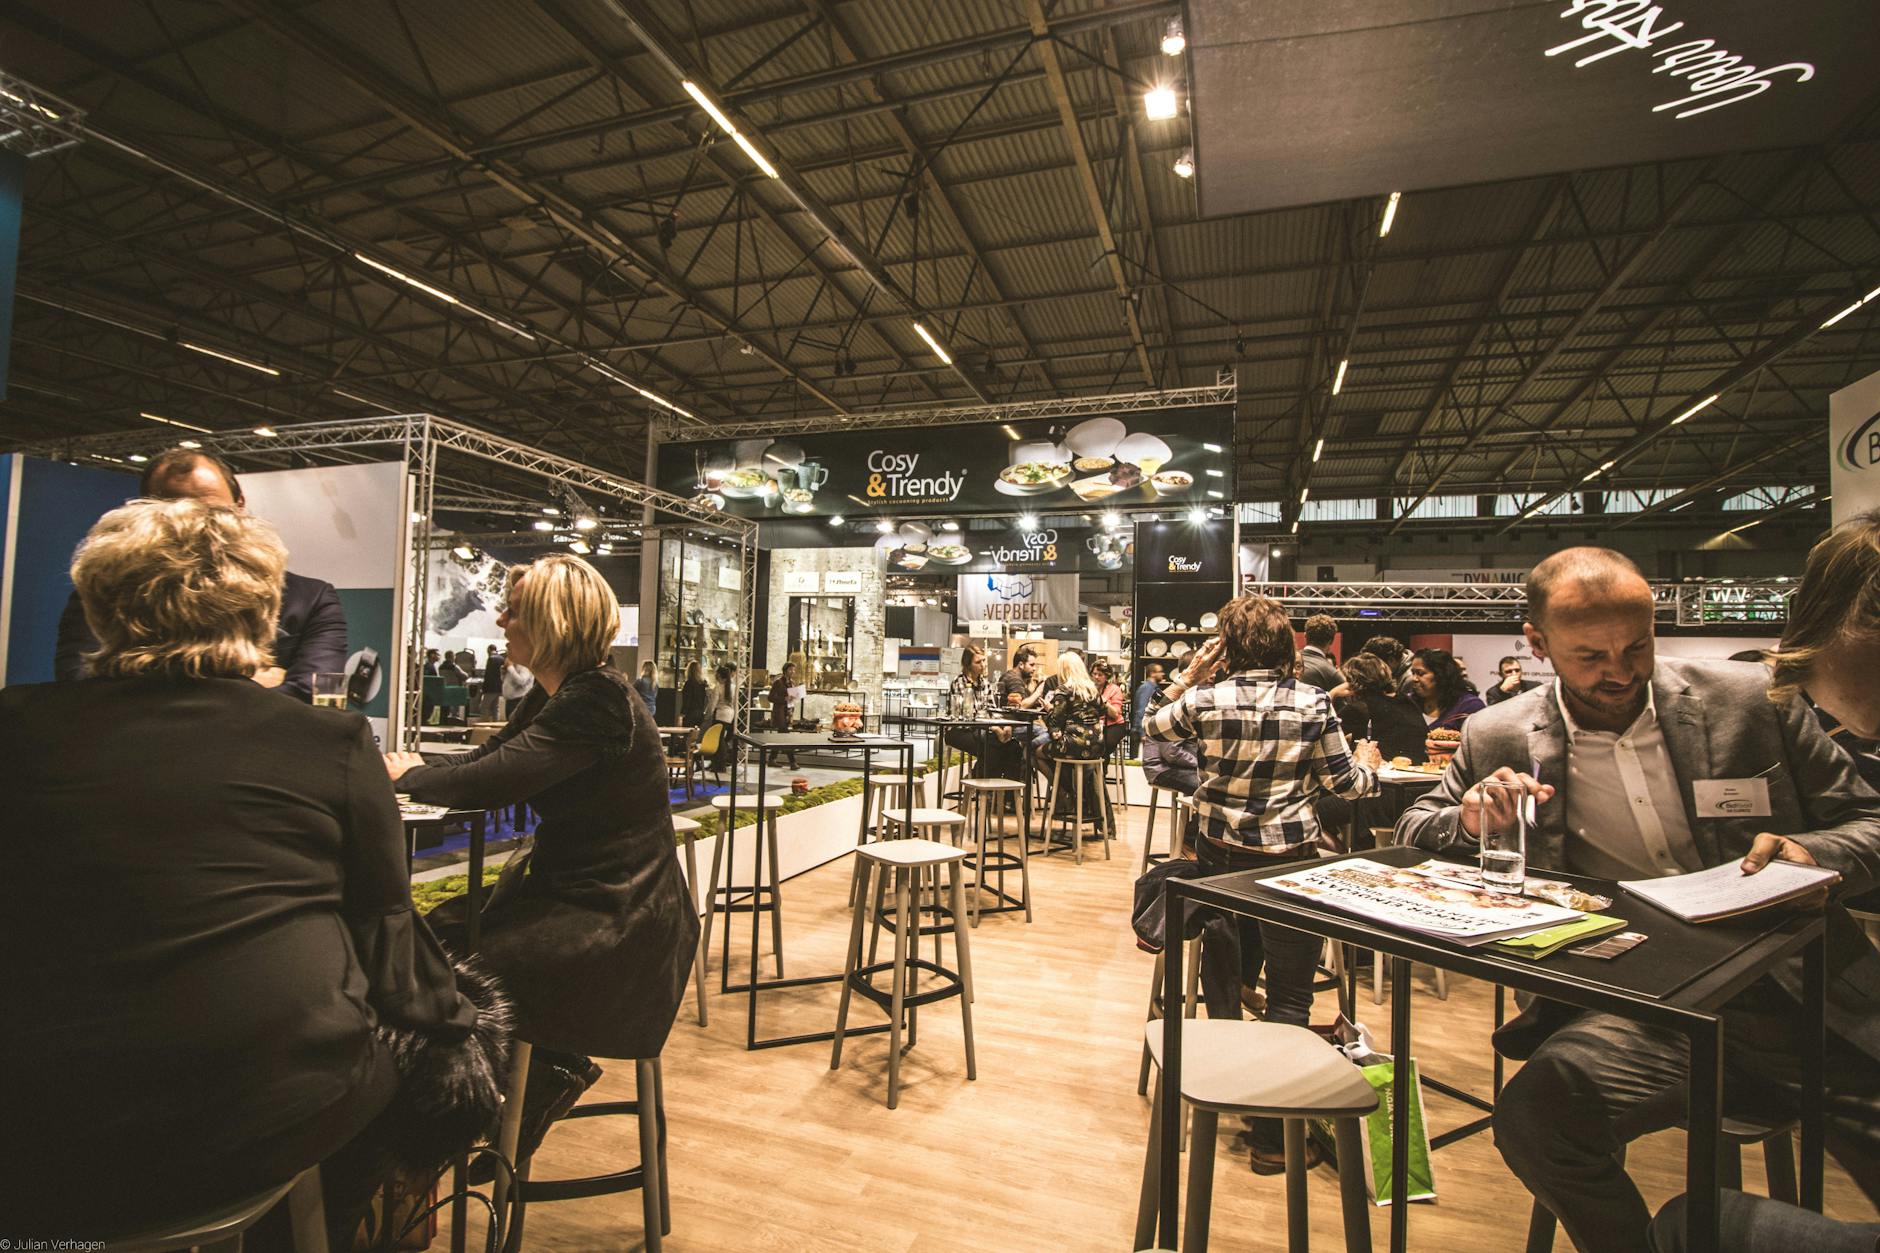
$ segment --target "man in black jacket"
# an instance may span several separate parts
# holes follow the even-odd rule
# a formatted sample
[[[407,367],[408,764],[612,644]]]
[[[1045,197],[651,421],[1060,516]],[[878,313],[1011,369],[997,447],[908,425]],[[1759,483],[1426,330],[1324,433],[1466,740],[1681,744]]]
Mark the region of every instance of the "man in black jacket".
[[[253,679],[265,687],[277,688],[302,701],[311,701],[314,674],[343,672],[348,658],[347,622],[333,585],[288,571],[285,576],[273,666],[256,673]],[[161,454],[149,463],[140,480],[138,496],[159,499],[194,499],[223,507],[245,508],[245,499],[236,476],[224,460],[199,450],[177,449]],[[60,617],[54,662],[55,676],[60,682],[86,678],[85,656],[99,646],[85,619],[78,597],[74,591]]]
[[[1486,704],[1493,705],[1541,686],[1538,682],[1524,679],[1522,663],[1518,657],[1511,655],[1501,659],[1498,668],[1498,679],[1483,695]]]

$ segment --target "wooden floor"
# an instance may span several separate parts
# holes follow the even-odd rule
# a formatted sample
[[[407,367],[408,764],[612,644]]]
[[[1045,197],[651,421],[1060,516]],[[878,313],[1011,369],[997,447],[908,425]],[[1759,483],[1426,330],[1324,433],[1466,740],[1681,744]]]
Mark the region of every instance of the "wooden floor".
[[[672,1210],[668,1250],[706,1250],[1130,1250],[1149,1108],[1136,1091],[1140,1042],[1153,958],[1135,948],[1128,913],[1144,808],[1122,812],[1123,837],[1110,860],[1033,859],[1034,923],[1019,914],[988,915],[972,935],[978,1080],[966,1082],[958,1005],[948,1000],[921,1011],[917,1046],[905,1056],[900,1108],[885,1109],[887,1037],[850,1039],[840,1071],[830,1071],[827,1044],[746,1052],[745,998],[717,995],[718,953],[711,960],[710,1028],[700,1029],[689,997],[664,1052]],[[1519,1250],[1530,1203],[1484,1133],[1435,1154],[1437,1201],[1413,1208],[1410,1247],[1419,1250]],[[1427,970],[1418,972],[1415,1053],[1427,1073],[1487,1095],[1491,989],[1453,978],[1447,1002],[1436,1000]],[[1231,1142],[1238,1123],[1223,1118],[1214,1194],[1213,1247],[1223,1251],[1285,1248],[1283,1180],[1253,1175]],[[839,970],[847,931],[848,857],[784,885],[786,973],[797,975]],[[569,1253],[644,1247],[638,1195],[531,1206],[525,1248]],[[616,1170],[638,1158],[633,1119],[623,1116],[560,1124],[535,1159],[538,1178]],[[759,1002],[761,1034],[827,1029],[834,1023],[834,985],[766,993]],[[1634,1175],[1654,1207],[1682,1188],[1684,1136],[1670,1131],[1633,1146]],[[1310,1176],[1314,1244],[1343,1249],[1335,1176],[1323,1167]],[[1827,1184],[1828,1213],[1871,1222],[1874,1210],[1830,1159]],[[613,1062],[589,1099],[631,1099],[633,1066]],[[1388,1008],[1371,1004],[1368,975],[1360,987],[1360,1016],[1387,1050]],[[1433,1095],[1427,1109],[1435,1132],[1468,1120],[1465,1107]],[[1762,1191],[1760,1156],[1752,1149],[1744,1161],[1750,1189]],[[1374,1247],[1386,1248],[1388,1211],[1372,1210]],[[858,1000],[850,1021],[881,1021],[878,1011]],[[739,918],[737,949],[748,954],[748,918]],[[1320,995],[1314,1019],[1334,1014],[1333,997]]]

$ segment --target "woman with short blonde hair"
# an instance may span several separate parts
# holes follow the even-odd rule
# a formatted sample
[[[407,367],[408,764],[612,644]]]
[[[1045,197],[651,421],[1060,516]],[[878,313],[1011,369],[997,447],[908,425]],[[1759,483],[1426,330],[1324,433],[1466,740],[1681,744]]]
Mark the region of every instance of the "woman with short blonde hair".
[[[414,753],[387,754],[386,767],[399,789],[424,802],[484,811],[524,801],[540,815],[532,850],[511,859],[481,911],[478,960],[505,979],[515,999],[518,1037],[534,1045],[523,1123],[524,1155],[601,1073],[589,1058],[656,1059],[684,995],[699,924],[676,858],[663,747],[650,710],[606,659],[620,623],[613,592],[599,572],[577,557],[555,554],[512,570],[507,605],[499,618],[511,662],[531,670],[537,683],[499,734],[471,753],[427,760]],[[461,897],[435,909],[430,919],[447,945],[463,942],[465,916]]]
[[[160,1224],[284,1184],[319,1163],[332,1247],[345,1249],[390,1161],[426,1174],[485,1134],[496,1114],[507,1057],[507,1020],[490,988],[466,981],[477,1001],[461,993],[447,955],[411,905],[404,827],[364,716],[285,700],[251,679],[270,662],[287,555],[269,524],[235,508],[193,500],[135,500],[103,516],[79,547],[71,568],[84,614],[100,644],[89,677],[0,692],[0,757],[9,767],[9,819],[47,837],[9,842],[8,875],[25,887],[0,915],[0,971],[15,1020],[4,1069],[31,1079],[9,1089],[9,1114],[38,1130],[0,1145],[9,1219],[29,1230],[128,1230]]]
[[[104,677],[158,674],[173,677],[247,677],[270,665],[288,555],[272,525],[239,509],[207,505],[188,499],[164,501],[145,499],[131,502],[101,518],[77,549],[70,571],[88,624],[101,647],[89,656],[92,675]]]

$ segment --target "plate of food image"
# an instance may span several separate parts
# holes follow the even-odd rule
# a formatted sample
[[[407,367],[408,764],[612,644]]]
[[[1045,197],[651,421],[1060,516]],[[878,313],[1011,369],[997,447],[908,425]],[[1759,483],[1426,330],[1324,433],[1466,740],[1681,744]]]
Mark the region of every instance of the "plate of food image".
[[[1151,481],[1158,492],[1182,491],[1192,487],[1195,481],[1193,475],[1185,471],[1175,470],[1165,470],[1152,475]]]
[[[1010,495],[1036,495],[1053,491],[1063,486],[1073,473],[1071,466],[1062,462],[1026,461],[1009,466],[1000,472],[996,484],[997,490]]]
[[[1114,494],[1122,489],[1112,482],[1106,475],[1094,475],[1089,477],[1076,480],[1070,484],[1072,492],[1080,499],[1086,501],[1099,500]]]
[[[926,556],[932,562],[943,565],[954,566],[966,564],[972,560],[973,552],[964,545],[945,543],[941,544],[929,544],[926,548]]]
[[[1098,417],[1081,422],[1067,431],[1063,443],[1073,455],[1080,458],[1110,458],[1128,432],[1124,423],[1114,418]]]
[[[1140,467],[1145,476],[1152,476],[1171,459],[1172,451],[1165,441],[1153,435],[1139,432],[1126,437],[1116,447],[1113,454],[1117,459]]]
[[[719,483],[717,490],[727,497],[738,498],[750,498],[767,494],[772,487],[772,480],[760,469],[752,467],[741,467],[728,472]]]
[[[1077,456],[1072,463],[1074,469],[1079,472],[1089,474],[1109,470],[1113,463],[1113,459],[1107,456]]]

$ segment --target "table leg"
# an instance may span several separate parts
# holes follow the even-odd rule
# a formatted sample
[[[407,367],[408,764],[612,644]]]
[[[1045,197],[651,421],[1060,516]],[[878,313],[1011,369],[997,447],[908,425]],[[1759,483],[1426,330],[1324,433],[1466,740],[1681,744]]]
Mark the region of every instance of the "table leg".
[[[486,822],[487,814],[478,812],[471,821],[466,909],[466,942],[470,952],[475,952],[480,942],[480,913],[485,855]]]
[[[763,870],[765,840],[763,826],[766,812],[762,806],[766,781],[767,753],[759,749],[757,755],[757,794],[758,798],[757,823],[753,833],[754,867],[750,898],[751,937],[747,1024],[747,1050],[756,1048],[758,984],[762,981],[759,954],[761,926],[760,906],[764,887]]]
[[[1717,1253],[1720,1246],[1719,1217],[1719,1148],[1722,1104],[1722,1022],[1717,1018],[1706,1018],[1696,1023],[1690,1031],[1690,1070],[1687,1117],[1686,1246],[1691,1253]]]
[[[1183,987],[1185,899],[1178,879],[1165,880],[1163,1062],[1161,1078],[1161,1109],[1165,1112],[1160,1125],[1158,1208],[1158,1248],[1175,1249],[1180,1207],[1180,1134],[1182,1129],[1180,1079],[1182,1052],[1182,991]],[[1028,786],[1027,811],[1030,799]]]
[[[1389,1247],[1392,1253],[1407,1253],[1408,1219],[1408,1149],[1410,1142],[1409,1113],[1413,1090],[1409,1083],[1409,1069],[1412,1058],[1410,1027],[1410,961],[1393,957],[1389,959],[1391,986],[1391,1046],[1393,1058],[1392,1123],[1391,1231]]]
[[[1825,933],[1812,940],[1803,953],[1803,1022],[1801,1108],[1801,1168],[1799,1196],[1803,1207],[1820,1212],[1823,1204],[1823,1156],[1825,1144],[1824,1091],[1825,1009]]]

